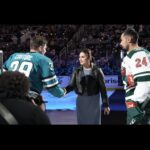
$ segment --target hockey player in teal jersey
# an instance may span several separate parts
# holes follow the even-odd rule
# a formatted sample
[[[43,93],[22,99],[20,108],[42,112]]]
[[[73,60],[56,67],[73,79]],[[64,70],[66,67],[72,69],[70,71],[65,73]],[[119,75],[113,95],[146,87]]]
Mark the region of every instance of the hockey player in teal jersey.
[[[48,90],[53,96],[57,97],[61,97],[65,95],[65,89],[62,89],[59,85],[57,77],[55,74],[54,69],[53,63],[51,59],[45,56],[44,55],[46,51],[47,45],[47,41],[42,37],[36,37],[30,40],[30,52],[26,53],[16,53],[12,54],[4,64],[3,66],[5,70],[13,71],[17,71],[16,70],[23,73],[28,77],[31,85],[30,88],[30,95],[33,95],[33,97],[41,93],[43,89],[44,88]]]
[[[126,94],[125,101],[126,99],[127,113],[127,124],[131,124],[129,125],[136,124],[143,124],[145,125],[150,124],[150,52],[147,50],[143,48],[138,45],[138,38],[139,38],[138,34],[134,29],[130,28],[128,28],[122,33],[121,37],[121,41],[120,46],[121,44],[122,48],[127,50],[127,54],[124,58],[122,64],[121,70],[124,87]]]

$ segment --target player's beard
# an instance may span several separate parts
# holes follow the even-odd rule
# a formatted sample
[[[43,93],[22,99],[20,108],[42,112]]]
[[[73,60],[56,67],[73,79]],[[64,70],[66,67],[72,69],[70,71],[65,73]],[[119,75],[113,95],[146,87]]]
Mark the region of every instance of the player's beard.
[[[129,45],[127,45],[123,47],[122,45],[121,48],[122,46],[122,51],[128,51],[129,49]]]
[[[127,45],[125,49],[128,51],[129,51],[129,45]]]

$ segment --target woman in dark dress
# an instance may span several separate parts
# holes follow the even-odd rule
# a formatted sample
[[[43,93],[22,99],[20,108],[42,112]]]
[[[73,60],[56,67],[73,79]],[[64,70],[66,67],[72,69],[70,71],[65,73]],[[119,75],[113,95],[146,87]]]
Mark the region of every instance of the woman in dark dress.
[[[78,124],[101,124],[101,111],[100,98],[102,98],[102,104],[104,108],[104,114],[105,114],[109,115],[110,111],[109,105],[106,88],[104,80],[104,75],[101,69],[96,67],[96,66],[93,62],[93,58],[91,54],[91,50],[89,49],[84,49],[80,52],[79,57],[79,61],[81,66],[79,67],[73,72],[72,77],[70,81],[70,84],[65,88],[67,92],[68,93],[73,90],[75,90],[76,94],[78,95],[77,98],[76,104],[77,116],[77,120]]]

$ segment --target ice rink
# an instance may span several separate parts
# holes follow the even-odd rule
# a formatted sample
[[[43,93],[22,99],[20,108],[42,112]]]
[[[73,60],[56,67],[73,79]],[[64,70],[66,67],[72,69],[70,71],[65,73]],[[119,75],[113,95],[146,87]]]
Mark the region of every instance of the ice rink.
[[[45,101],[47,101],[46,105],[46,109],[49,110],[76,110],[76,100],[77,94],[76,96],[75,92],[71,92],[64,96],[65,97],[59,98],[55,97],[51,95],[51,94],[44,90],[42,93],[42,95]],[[109,98],[110,108],[111,110],[120,111],[126,111],[126,109],[124,103],[124,98],[123,94],[121,90],[117,91],[119,90],[111,90],[107,91],[107,93]],[[101,100],[100,101],[101,103]]]

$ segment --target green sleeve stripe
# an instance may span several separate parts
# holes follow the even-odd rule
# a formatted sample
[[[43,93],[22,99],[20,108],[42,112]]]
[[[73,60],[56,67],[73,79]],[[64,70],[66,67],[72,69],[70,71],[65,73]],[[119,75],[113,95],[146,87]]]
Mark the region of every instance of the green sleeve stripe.
[[[126,92],[126,97],[133,95],[134,93],[135,88],[133,89],[129,90],[131,91]]]
[[[134,77],[141,75],[148,74],[146,75],[150,75],[150,71],[146,71],[144,72],[139,73],[135,74],[134,73]]]
[[[140,76],[135,78],[135,81],[138,82],[144,82],[149,81],[150,83],[150,75],[146,75],[144,76]]]

